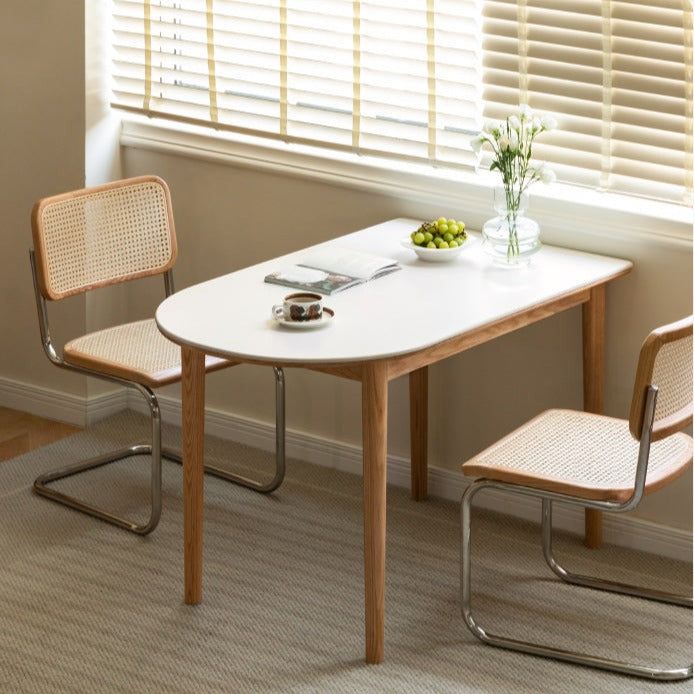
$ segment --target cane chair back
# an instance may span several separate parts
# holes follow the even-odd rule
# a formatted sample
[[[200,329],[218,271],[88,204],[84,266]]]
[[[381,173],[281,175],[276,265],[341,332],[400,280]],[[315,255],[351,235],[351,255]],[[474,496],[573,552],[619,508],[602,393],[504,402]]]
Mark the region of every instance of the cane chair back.
[[[156,176],[143,176],[42,199],[35,206],[32,213],[32,230],[40,290],[45,299],[57,300],[92,289],[167,271],[175,264],[177,249],[170,194],[165,182]]]
[[[657,441],[685,428],[692,423],[692,387],[693,355],[692,346],[693,318],[692,316],[654,330],[646,339],[641,349],[636,375],[629,420],[631,435],[638,439],[641,435],[647,388],[652,385],[658,387],[658,393],[652,433],[652,440]]]

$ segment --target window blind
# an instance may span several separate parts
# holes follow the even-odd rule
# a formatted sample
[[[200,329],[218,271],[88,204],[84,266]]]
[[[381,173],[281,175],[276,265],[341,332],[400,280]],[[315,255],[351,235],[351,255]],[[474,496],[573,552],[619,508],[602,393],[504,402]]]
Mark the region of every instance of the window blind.
[[[468,144],[469,136],[480,129],[482,116],[501,120],[521,102],[555,116],[560,127],[537,142],[534,156],[551,163],[561,181],[692,204],[692,8],[689,0],[369,0],[113,0],[114,105],[137,112],[255,135],[369,154],[472,167],[477,163]]]
[[[448,165],[475,165],[468,139],[481,127],[481,12],[479,0],[113,0],[113,105],[151,115],[288,141]]]
[[[488,0],[484,3],[484,112],[488,118],[502,118],[519,102],[556,116],[560,128],[537,141],[534,156],[552,163],[560,179],[601,188],[692,204],[692,5],[688,0]]]

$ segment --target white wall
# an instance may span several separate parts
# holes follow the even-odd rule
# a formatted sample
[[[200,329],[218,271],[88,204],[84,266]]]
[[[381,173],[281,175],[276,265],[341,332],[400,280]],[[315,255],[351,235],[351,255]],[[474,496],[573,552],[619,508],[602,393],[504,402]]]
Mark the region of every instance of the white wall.
[[[176,278],[178,288],[397,216],[428,218],[443,215],[464,218],[472,228],[478,228],[485,218],[468,214],[459,200],[446,210],[423,203],[413,203],[396,195],[374,194],[303,179],[126,146],[123,151],[124,176],[156,173],[171,185],[180,249]],[[453,358],[430,369],[430,462],[435,465],[455,470],[460,462],[546,407],[582,407],[580,309],[574,309]],[[562,229],[540,219],[546,239],[574,247],[629,258],[637,265],[633,273],[608,288],[608,344],[606,413],[626,417],[639,345],[651,328],[691,312],[692,282],[691,246],[651,238],[628,241],[594,234],[567,238]],[[293,370],[288,372],[288,427],[342,441],[360,444],[360,406],[359,385],[319,374]],[[208,406],[271,422],[273,409],[271,375],[263,368],[243,366],[208,377]],[[691,480],[690,476],[646,500],[636,513],[642,517],[679,528],[691,528]],[[408,455],[407,379],[399,379],[390,386],[389,450],[395,454]],[[160,283],[154,281],[130,287],[130,315],[145,315],[161,297]],[[221,319],[233,320],[231,304],[218,306]],[[481,300],[477,297],[450,297],[446,300]]]

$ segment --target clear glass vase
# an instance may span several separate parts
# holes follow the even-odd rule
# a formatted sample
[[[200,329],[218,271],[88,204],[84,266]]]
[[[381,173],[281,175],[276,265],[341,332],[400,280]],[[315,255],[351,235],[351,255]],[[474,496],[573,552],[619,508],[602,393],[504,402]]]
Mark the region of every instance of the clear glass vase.
[[[482,231],[485,251],[493,258],[496,263],[509,267],[516,267],[526,265],[530,259],[541,247],[540,238],[540,227],[535,221],[525,216],[528,206],[528,195],[526,191],[519,197],[511,190],[507,190],[503,184],[494,188],[494,206],[497,216],[489,220],[484,225]]]

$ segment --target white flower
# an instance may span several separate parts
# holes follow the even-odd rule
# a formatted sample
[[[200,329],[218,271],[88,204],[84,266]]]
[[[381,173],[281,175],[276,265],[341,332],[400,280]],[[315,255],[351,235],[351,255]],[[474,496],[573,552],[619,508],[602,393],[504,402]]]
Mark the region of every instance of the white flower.
[[[513,128],[509,133],[508,137],[509,141],[510,149],[514,151],[518,149],[519,143],[519,139],[518,132]]]
[[[518,130],[520,127],[520,122],[519,118],[515,115],[511,115],[508,121],[509,126],[514,130]]]
[[[541,172],[545,166],[545,162],[538,161],[532,163],[529,167],[529,171],[534,178],[539,179],[541,176]]]
[[[555,118],[551,116],[547,115],[543,115],[541,119],[541,125],[544,130],[553,130],[557,128],[557,122]]]
[[[553,183],[556,179],[556,175],[554,171],[547,166],[545,162],[537,162],[531,169],[533,178],[547,184]]]
[[[498,123],[494,121],[490,120],[486,120],[484,123],[484,131],[492,133],[495,129],[499,128],[498,127]]]
[[[472,149],[476,154],[480,152],[483,142],[483,140],[478,136],[473,138],[470,141],[470,145]]]
[[[526,104],[522,104],[519,108],[519,117],[521,121],[532,118],[533,114],[533,110]]]
[[[556,181],[556,175],[554,171],[545,165],[542,168],[540,172],[540,180],[545,184],[550,184]]]
[[[502,151],[508,150],[510,146],[510,141],[508,136],[504,134],[498,138],[499,149]]]
[[[542,121],[540,117],[536,116],[535,115],[532,119],[532,130],[536,132],[540,131],[542,127]]]

